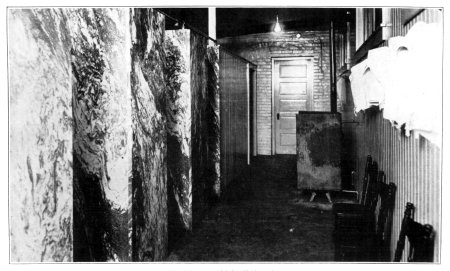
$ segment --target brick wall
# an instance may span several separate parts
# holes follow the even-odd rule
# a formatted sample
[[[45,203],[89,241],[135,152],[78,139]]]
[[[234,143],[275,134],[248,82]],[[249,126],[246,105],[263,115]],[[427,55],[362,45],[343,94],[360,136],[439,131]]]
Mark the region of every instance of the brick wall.
[[[230,38],[226,38],[219,40],[220,44],[257,65],[257,93],[256,98],[257,106],[256,111],[257,121],[257,154],[262,155],[271,155],[272,149],[272,58],[285,57],[313,56],[314,62],[313,111],[330,111],[330,88],[329,84],[330,80],[329,71],[329,31],[296,31],[294,32],[285,32],[280,34],[266,33],[249,35]],[[297,34],[301,35],[297,39]]]

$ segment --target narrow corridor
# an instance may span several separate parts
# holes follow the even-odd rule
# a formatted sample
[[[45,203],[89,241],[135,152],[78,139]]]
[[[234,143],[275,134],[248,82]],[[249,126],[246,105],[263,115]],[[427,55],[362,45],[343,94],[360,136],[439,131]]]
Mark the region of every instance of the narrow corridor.
[[[410,261],[441,262],[443,177],[442,99],[443,7],[410,6],[406,7],[329,7],[191,6],[179,7],[7,7],[7,12],[8,87],[8,133],[8,214],[10,263],[33,262],[275,262]],[[330,203],[358,203],[351,206]]]
[[[331,211],[331,204],[320,204],[326,201],[325,197],[318,197],[313,204],[302,203],[307,197],[296,190],[295,156],[286,155],[284,156],[260,156],[252,159],[251,177],[241,181],[236,191],[227,202],[222,202],[213,208],[198,227],[181,239],[170,254],[168,260],[173,261],[332,261],[334,252],[332,239],[333,221]]]

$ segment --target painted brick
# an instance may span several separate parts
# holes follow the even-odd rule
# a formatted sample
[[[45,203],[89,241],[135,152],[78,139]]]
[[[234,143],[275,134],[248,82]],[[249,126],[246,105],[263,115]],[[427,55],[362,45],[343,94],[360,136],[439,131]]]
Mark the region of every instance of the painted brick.
[[[272,151],[272,73],[272,58],[279,57],[312,56],[314,60],[313,98],[315,111],[330,111],[329,90],[329,77],[329,35],[328,31],[303,31],[301,32],[288,32],[275,36],[270,33],[255,34],[231,38],[226,38],[219,40],[220,44],[258,65],[257,72],[257,138],[257,153],[261,155],[270,155]],[[322,50],[320,50],[319,41],[322,41]],[[300,39],[296,38],[297,33],[301,35]]]

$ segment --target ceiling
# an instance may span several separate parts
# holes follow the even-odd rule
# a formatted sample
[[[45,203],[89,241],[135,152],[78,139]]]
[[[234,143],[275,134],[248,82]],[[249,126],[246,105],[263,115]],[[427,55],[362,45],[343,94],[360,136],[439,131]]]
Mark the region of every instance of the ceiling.
[[[243,35],[257,33],[271,32],[276,21],[276,17],[278,14],[279,21],[285,31],[295,30],[299,31],[304,30],[328,30],[332,19],[336,28],[343,27],[347,21],[354,23],[355,13],[355,8],[216,8],[216,18],[217,38]],[[208,8],[164,8],[160,10],[171,16],[181,20],[205,33],[208,32]],[[166,19],[166,29],[172,29],[177,28],[174,21]],[[346,12],[350,12],[349,16]]]

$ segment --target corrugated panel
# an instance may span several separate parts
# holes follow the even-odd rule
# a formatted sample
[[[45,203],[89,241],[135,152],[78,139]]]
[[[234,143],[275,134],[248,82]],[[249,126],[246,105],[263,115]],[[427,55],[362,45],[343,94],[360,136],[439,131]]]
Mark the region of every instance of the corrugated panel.
[[[361,191],[365,159],[368,154],[372,155],[374,160],[378,162],[380,170],[383,170],[386,174],[388,182],[394,182],[397,186],[391,246],[391,254],[393,258],[399,234],[406,203],[411,201],[416,207],[415,220],[423,224],[430,224],[434,227],[436,234],[434,261],[440,261],[440,253],[439,240],[441,209],[441,158],[440,149],[422,137],[414,138],[414,133],[408,138],[397,129],[393,128],[389,121],[383,119],[382,112],[374,110],[368,110],[364,113],[359,113],[358,117],[363,125],[359,125],[355,128],[357,157],[357,189]],[[403,260],[406,261],[407,247],[404,252]]]
[[[416,139],[412,136],[408,137],[401,135],[400,131],[391,127],[389,121],[383,119],[381,112],[375,113],[369,110],[366,114],[360,113],[358,116],[365,125],[358,125],[353,128],[355,132],[354,148],[355,154],[358,158],[356,164],[358,177],[356,181],[361,181],[364,170],[366,155],[371,154],[386,174],[389,181],[396,183],[397,187],[391,246],[391,252],[392,258],[396,247],[406,202],[412,202],[416,207],[415,219],[421,223],[430,224],[434,227],[436,232],[435,252],[434,261],[440,261],[439,233],[440,229],[441,205],[441,158],[440,149],[422,137]],[[391,17],[392,27],[392,37],[399,36],[405,36],[415,23],[419,22],[432,23],[442,22],[442,10],[434,9],[425,9],[403,26],[401,9],[393,9]],[[402,260],[406,261],[406,254],[409,248],[406,248]],[[362,183],[357,183],[357,189],[361,190]],[[387,46],[387,42],[383,42],[380,46]]]
[[[430,9],[425,9],[416,16],[411,20],[404,25],[403,26],[402,19],[402,9],[392,9],[392,15],[391,19],[393,26],[392,37],[399,36],[405,36],[406,34],[414,24],[420,21],[427,23],[433,23],[442,22],[442,11],[436,8],[428,8]]]
[[[249,137],[248,131],[249,123],[249,103],[248,64],[223,50],[220,50],[219,67],[220,104],[221,134],[221,166],[222,184],[224,188],[239,175],[244,169],[247,164],[249,149],[248,143]]]
[[[401,36],[405,36],[415,23],[419,22],[419,21],[427,23],[437,23],[442,22],[442,10],[435,8],[425,9],[419,13],[413,18],[405,24],[402,23],[402,9],[397,8],[391,10],[391,16],[392,30],[391,37]],[[387,40],[381,43],[378,47],[383,47],[389,45]]]

